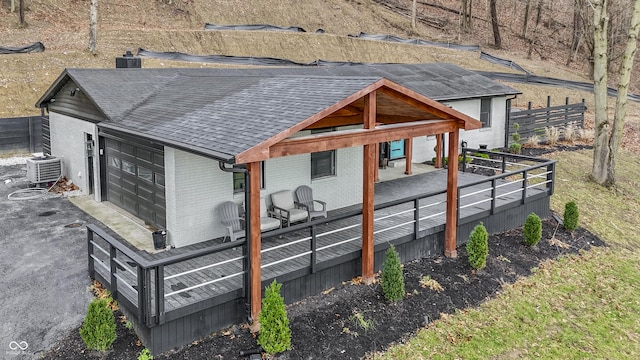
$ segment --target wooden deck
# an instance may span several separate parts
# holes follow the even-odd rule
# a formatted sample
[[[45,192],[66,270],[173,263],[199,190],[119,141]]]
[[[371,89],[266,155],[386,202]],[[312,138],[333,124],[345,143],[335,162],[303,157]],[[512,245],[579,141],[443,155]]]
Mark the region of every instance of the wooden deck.
[[[244,240],[223,243],[221,238],[156,254],[133,250],[97,227],[88,226],[89,273],[108,287],[135,322],[136,330],[147,346],[159,351],[190,341],[202,335],[245,319],[249,293],[248,268],[250,254]],[[262,288],[274,279],[284,284],[282,291],[286,302],[292,302],[317,293],[359,274],[361,254],[361,205],[330,211],[328,217],[262,234],[261,259]],[[442,255],[444,244],[447,170],[430,172],[375,184],[375,219],[374,223],[375,269],[380,269],[385,250],[391,243],[395,244],[404,262],[426,256]],[[471,230],[479,221],[484,221],[489,231],[499,231],[521,225],[530,211],[545,216],[549,215],[549,198],[553,192],[553,161],[540,161],[529,168],[490,177],[464,172],[458,173],[458,245],[464,244]]]

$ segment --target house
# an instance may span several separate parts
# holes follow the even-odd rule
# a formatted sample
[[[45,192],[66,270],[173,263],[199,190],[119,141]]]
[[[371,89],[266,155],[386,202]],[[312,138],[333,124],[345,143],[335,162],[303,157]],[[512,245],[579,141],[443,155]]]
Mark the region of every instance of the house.
[[[484,181],[486,188],[478,192],[476,179],[470,179],[465,190],[465,205],[460,202],[457,167],[438,172],[440,189],[399,199],[407,207],[396,212],[394,200],[383,205],[399,223],[385,224],[386,219],[375,218],[374,185],[384,146],[408,165],[440,156],[440,147],[448,158],[457,158],[462,139],[470,145],[503,146],[506,107],[517,91],[450,64],[420,64],[335,67],[314,69],[69,69],[64,71],[36,104],[49,112],[50,153],[63,159],[65,175],[97,201],[107,201],[127,211],[156,228],[166,229],[171,245],[195,250],[190,252],[170,251],[153,258],[135,252],[97,227],[88,225],[89,274],[107,286],[131,318],[146,346],[156,353],[190,341],[241,320],[248,308],[252,319],[256,319],[260,311],[263,284],[276,277],[285,283],[286,301],[296,301],[358,274],[370,283],[383,255],[380,248],[397,239],[398,250],[415,257],[432,250],[454,257],[458,243],[457,231],[467,232],[474,221],[488,219],[489,223],[519,227],[529,212],[547,209],[553,186],[553,162],[540,164],[542,181],[527,185],[528,169],[502,176],[523,176],[522,182],[499,183],[503,178]],[[314,221],[263,235],[260,230],[260,199],[281,190],[293,190],[302,184],[312,187],[316,197],[326,201],[330,209],[352,209],[325,221],[324,233],[316,235]],[[226,200],[245,205],[246,238],[236,242],[194,247],[227,234],[215,212]],[[436,204],[439,208],[431,215],[423,208]],[[302,231],[302,237],[289,241],[289,234]],[[402,139],[405,153],[391,143]],[[385,244],[375,244],[374,238],[391,240]],[[465,223],[457,226],[464,210]],[[332,238],[339,231],[330,244],[318,241]],[[262,236],[274,242],[262,244]],[[241,243],[242,253],[234,250]]]
[[[243,202],[244,179],[242,173],[224,172],[217,163],[239,164],[237,156],[257,145],[268,143],[275,136],[302,137],[323,132],[362,128],[359,109],[345,107],[329,118],[301,128],[294,125],[310,116],[324,112],[337,102],[383,78],[404,88],[410,93],[436,100],[450,108],[481,121],[481,125],[461,130],[459,138],[472,147],[484,144],[491,148],[504,146],[506,117],[509,101],[518,91],[451,64],[396,64],[311,68],[246,69],[69,69],[64,71],[36,104],[49,110],[50,126],[50,154],[63,158],[65,175],[81,188],[82,194],[92,194],[96,201],[108,201],[140,218],[153,227],[167,230],[169,244],[179,247],[226,235],[225,229],[216,218],[215,208],[224,201]],[[303,185],[311,185],[317,197],[327,200],[330,210],[361,203],[361,174],[362,148],[345,147],[333,150],[276,158],[266,157],[261,163],[261,193],[268,199],[270,193]],[[436,157],[436,134],[422,136],[414,135],[409,145],[405,139],[394,139],[379,146],[379,157],[410,162],[424,162]],[[393,123],[418,119],[415,113],[395,113]]]

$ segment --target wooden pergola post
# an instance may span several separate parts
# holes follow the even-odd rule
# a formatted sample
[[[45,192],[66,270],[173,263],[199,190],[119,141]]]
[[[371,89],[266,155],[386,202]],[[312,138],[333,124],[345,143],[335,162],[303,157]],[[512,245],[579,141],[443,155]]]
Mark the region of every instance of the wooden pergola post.
[[[374,176],[374,181],[377,182],[379,181],[379,176],[380,156],[380,145],[381,144],[377,143],[375,145],[375,158],[374,163],[375,161]]]
[[[442,168],[442,146],[443,134],[436,134],[436,139],[435,154],[436,152],[435,159],[436,159],[434,164],[435,168]]]
[[[405,148],[405,174],[407,175],[411,175],[412,173],[412,155],[413,149],[412,151],[413,138],[408,138],[404,140]]]
[[[375,163],[376,156],[375,153],[376,147],[376,143],[371,144],[365,144],[363,147],[363,190],[362,213],[362,279],[365,284],[372,284],[374,277],[374,197],[375,169],[379,165]],[[374,91],[365,96],[364,101],[363,123],[365,129],[374,129],[376,120],[376,92]]]
[[[458,161],[458,152],[459,130],[449,132],[448,153],[448,174],[446,200],[446,214],[445,237],[445,256],[454,258],[457,257],[456,242],[457,244],[457,211]]]
[[[261,284],[261,243],[260,220],[260,162],[252,162],[247,164],[250,179],[249,183],[250,201],[249,208],[250,214],[250,218],[247,225],[250,234],[248,239],[249,243],[250,263],[250,282],[251,316],[255,325],[253,325],[259,327],[258,318],[261,308],[262,293]]]

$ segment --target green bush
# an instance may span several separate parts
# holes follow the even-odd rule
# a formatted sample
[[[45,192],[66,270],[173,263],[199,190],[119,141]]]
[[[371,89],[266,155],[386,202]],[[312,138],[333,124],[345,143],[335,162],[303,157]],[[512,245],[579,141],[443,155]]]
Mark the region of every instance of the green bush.
[[[521,144],[517,143],[512,143],[509,147],[509,149],[510,153],[515,154],[520,154],[521,152]]]
[[[116,326],[114,314],[109,307],[109,301],[106,299],[94,299],[88,306],[87,314],[80,330],[80,334],[87,348],[104,351],[110,347],[116,338]]]
[[[471,266],[475,269],[479,270],[485,267],[488,253],[488,233],[482,222],[481,224],[476,225],[473,230],[466,245],[466,249],[468,253],[468,259]]]
[[[381,285],[385,298],[390,301],[396,301],[402,299],[405,293],[404,279],[399,255],[392,244],[386,252],[386,257],[383,263],[383,270],[381,278]]]
[[[486,153],[483,153],[477,152],[473,155],[476,157],[477,157],[485,159],[490,159],[490,155]]]
[[[570,231],[574,231],[578,227],[579,213],[577,205],[573,201],[566,204],[563,219],[564,228]]]
[[[540,240],[542,236],[542,223],[540,218],[536,213],[531,213],[527,218],[525,222],[523,231],[524,235],[525,243],[529,246],[533,246],[537,245]]]
[[[289,326],[289,322],[283,298],[280,294],[281,285],[274,280],[265,290],[265,296],[262,302],[262,308],[259,316],[260,330],[258,338],[258,343],[268,354],[275,354],[290,349],[291,341],[291,331]]]
[[[138,357],[138,360],[153,360],[154,358],[149,349],[145,348],[140,353]]]

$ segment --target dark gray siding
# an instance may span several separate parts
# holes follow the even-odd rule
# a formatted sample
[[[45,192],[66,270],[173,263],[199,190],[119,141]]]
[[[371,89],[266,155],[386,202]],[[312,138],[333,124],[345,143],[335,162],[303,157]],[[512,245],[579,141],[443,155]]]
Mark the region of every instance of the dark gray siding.
[[[41,123],[42,121],[40,116],[34,116],[30,117],[26,117],[8,118],[0,119],[0,154],[23,153],[31,152],[30,153],[42,151],[42,128]]]
[[[95,123],[106,120],[104,115],[87,96],[83,91],[79,89],[73,81],[69,80],[55,95],[54,100],[48,104],[49,111],[58,113],[80,119],[90,121]]]

